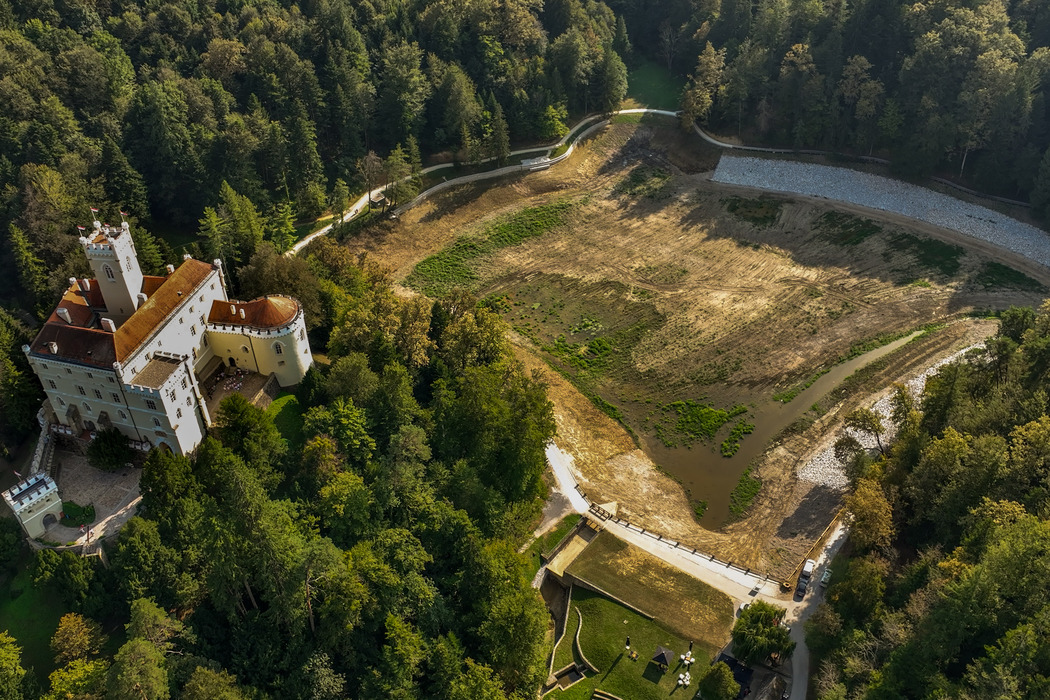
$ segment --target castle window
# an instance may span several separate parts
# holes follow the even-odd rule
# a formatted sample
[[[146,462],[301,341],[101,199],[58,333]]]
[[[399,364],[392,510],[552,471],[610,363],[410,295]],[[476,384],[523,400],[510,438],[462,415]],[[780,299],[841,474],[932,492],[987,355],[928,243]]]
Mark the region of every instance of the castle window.
[[[103,267],[106,278],[110,280],[115,280],[115,275],[112,268],[108,264]]]
[[[107,377],[109,383],[115,383],[115,381],[113,377],[111,376]]]
[[[156,427],[161,427],[162,424],[159,418],[155,417],[154,416],[153,421],[153,422]]]
[[[169,397],[171,401],[175,401],[176,397],[176,393],[174,389],[169,391]]]
[[[249,353],[249,349],[246,345],[242,345],[242,349],[241,347],[243,353],[247,354]]]
[[[120,395],[114,392],[112,393],[111,394],[114,403],[120,403]]]
[[[200,320],[201,325],[204,326],[206,325],[206,320],[204,315],[202,313],[199,318]]]
[[[41,369],[46,370],[48,369],[48,366],[45,364],[41,363]]]
[[[186,404],[188,407],[192,405],[191,398],[192,397],[187,396],[186,400]]]
[[[157,406],[155,401],[151,399],[147,399],[145,402],[148,409],[151,410],[157,410]]]
[[[278,360],[278,366],[283,366],[286,364],[284,360],[280,360],[279,362]]]
[[[182,417],[182,410],[181,408],[177,408],[176,410],[176,414],[177,418],[181,419]]]
[[[93,376],[91,372],[86,372],[86,377],[90,379],[94,377]]]
[[[183,389],[186,389],[188,385],[188,381],[184,376],[181,381],[181,385]]]
[[[180,317],[179,319],[179,323],[182,324],[184,324],[185,320],[183,317]]]
[[[127,415],[124,411],[120,410],[118,412],[122,420],[127,420]]]
[[[126,269],[129,271],[133,270],[131,261],[130,256],[126,256]]]
[[[283,354],[283,344],[279,342],[278,342],[274,344],[274,350],[276,355],[280,355]]]
[[[190,332],[191,334],[191,336],[196,336],[197,334],[196,326],[191,326]]]
[[[191,348],[192,354],[193,359],[196,360],[198,355],[197,350],[196,348]]]
[[[66,373],[71,375],[72,374],[72,370],[70,368],[66,368]]]
[[[103,399],[102,394],[100,390],[96,389],[94,389],[94,393],[97,399]]]
[[[54,380],[48,379],[48,383],[51,389],[57,389],[57,386]]]
[[[64,407],[66,406],[66,402],[63,399],[59,397],[58,400],[60,407]]]
[[[86,413],[91,414],[92,410],[90,406],[87,402],[82,402],[82,404],[84,408]]]
[[[209,345],[209,343],[207,335],[206,334],[204,337],[203,335],[203,345],[206,349]]]
[[[82,386],[78,385],[77,384],[77,389],[80,395],[85,396],[87,395],[85,390]]]
[[[305,333],[304,329],[300,329],[299,336],[300,341],[305,340]]]

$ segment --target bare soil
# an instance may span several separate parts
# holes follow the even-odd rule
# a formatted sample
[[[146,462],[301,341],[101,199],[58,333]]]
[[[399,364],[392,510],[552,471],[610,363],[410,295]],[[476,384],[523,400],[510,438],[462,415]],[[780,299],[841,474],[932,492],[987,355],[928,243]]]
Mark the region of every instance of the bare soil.
[[[577,203],[564,226],[490,255],[479,263],[478,295],[502,298],[503,317],[517,330],[511,337],[520,361],[545,372],[555,410],[559,445],[573,454],[581,487],[593,502],[617,501],[620,516],[726,559],[774,571],[798,556],[829,522],[841,495],[796,483],[794,467],[828,434],[845,409],[975,337],[992,331],[988,323],[960,322],[898,352],[851,397],[836,397],[835,404],[811,429],[775,444],[756,465],[763,488],[746,517],[715,532],[698,527],[683,486],[656,468],[640,446],[651,445],[661,406],[680,399],[705,399],[717,406],[752,404],[799,384],[849,351],[852,344],[982,309],[1039,304],[1044,293],[1019,286],[982,283],[982,275],[993,260],[1020,270],[1039,283],[1050,284],[1048,271],[976,241],[901,217],[816,199],[777,197],[709,182],[719,152],[675,127],[615,123],[580,147],[571,158],[547,171],[448,191],[350,241],[351,248],[381,261],[403,280],[419,261],[500,216],[566,197]],[[874,221],[878,232],[846,245],[819,223],[826,212],[842,212]],[[735,197],[774,215],[763,223],[729,211]],[[921,255],[929,239],[951,243],[945,258],[932,260]],[[589,394],[618,409],[635,436],[596,407]],[[597,363],[588,343],[608,339],[613,351]],[[645,194],[624,193],[649,173],[660,175]]]

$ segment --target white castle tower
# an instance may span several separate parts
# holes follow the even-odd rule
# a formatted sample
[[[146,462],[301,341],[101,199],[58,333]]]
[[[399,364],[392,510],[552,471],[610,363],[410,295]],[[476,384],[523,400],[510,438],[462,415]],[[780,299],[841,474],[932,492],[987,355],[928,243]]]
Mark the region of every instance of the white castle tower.
[[[124,222],[118,227],[103,226],[99,221],[94,221],[94,231],[91,237],[81,237],[80,240],[104,298],[107,314],[118,326],[134,313],[140,301],[138,296],[143,284],[143,277],[128,224]]]

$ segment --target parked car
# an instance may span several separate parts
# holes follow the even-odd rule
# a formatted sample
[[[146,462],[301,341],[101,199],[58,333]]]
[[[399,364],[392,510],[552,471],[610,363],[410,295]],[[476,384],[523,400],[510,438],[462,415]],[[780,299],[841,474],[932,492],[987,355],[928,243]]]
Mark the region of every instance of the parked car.
[[[737,612],[738,616],[742,615],[745,610],[750,606],[750,602],[744,602],[739,605]]]
[[[804,596],[811,581],[812,575],[816,566],[816,562],[811,559],[807,559],[804,563],[798,579],[796,594],[800,597]]]
[[[823,589],[827,587],[832,577],[832,570],[829,568],[824,571],[820,581],[820,585]]]

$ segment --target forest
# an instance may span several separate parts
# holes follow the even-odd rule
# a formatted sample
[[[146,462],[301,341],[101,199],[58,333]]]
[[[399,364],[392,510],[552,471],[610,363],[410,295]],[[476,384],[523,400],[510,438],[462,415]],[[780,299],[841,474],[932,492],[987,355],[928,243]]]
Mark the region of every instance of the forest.
[[[821,700],[856,698],[1046,698],[1050,692],[1050,531],[1046,517],[1050,503],[1050,420],[1046,413],[1050,384],[1050,302],[1038,309],[1012,308],[1002,314],[1000,332],[962,360],[946,366],[929,380],[920,402],[916,403],[901,385],[893,396],[893,421],[901,427],[894,443],[872,458],[846,437],[837,445],[855,488],[846,505],[852,514],[850,559],[833,563],[835,574],[825,600],[806,624],[807,641],[816,659],[815,685]],[[879,422],[867,421],[867,432],[883,430]]]
[[[511,358],[500,318],[462,295],[433,302],[396,297],[383,270],[323,238],[294,259],[260,252],[242,272],[242,284],[276,284],[290,278],[308,304],[323,296],[329,313],[317,319],[314,331],[330,335],[330,368],[311,370],[295,394],[302,427],[282,436],[271,415],[235,394],[221,404],[214,433],[188,458],[153,450],[142,469],[140,511],[107,546],[109,566],[75,552],[45,549],[32,556],[32,582],[59,597],[66,612],[52,641],[57,668],[43,684],[19,662],[18,644],[0,634],[0,697],[7,698],[309,698],[426,698],[460,700],[532,697],[545,675],[549,617],[517,548],[530,534],[546,494],[544,447],[555,431],[545,385]],[[20,539],[16,534],[3,542],[4,564],[11,567]]]

